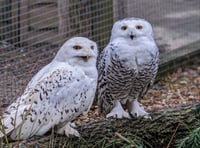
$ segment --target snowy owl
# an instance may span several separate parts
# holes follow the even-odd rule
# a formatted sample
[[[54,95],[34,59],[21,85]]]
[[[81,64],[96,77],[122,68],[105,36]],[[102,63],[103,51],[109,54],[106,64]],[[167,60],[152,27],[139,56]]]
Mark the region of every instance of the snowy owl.
[[[150,117],[143,107],[139,106],[138,99],[143,97],[153,83],[156,76],[157,71],[158,67],[158,58],[159,52],[156,44],[153,38],[153,34],[152,29],[150,23],[143,19],[137,18],[126,18],[116,22],[113,27],[109,44],[106,46],[100,55],[97,67],[99,76],[98,81],[98,101],[99,111],[108,117],[121,118],[128,118],[141,116],[146,117]],[[127,108],[128,112],[125,112]]]
[[[22,96],[17,99],[17,101],[9,106],[3,115],[0,126],[0,137],[7,135],[11,137],[11,139],[26,139],[35,135],[44,135],[50,128],[54,128],[55,131],[60,134],[80,136],[77,130],[73,129],[74,125],[71,121],[81,114],[86,114],[89,110],[93,102],[97,85],[98,75],[96,64],[98,53],[97,44],[89,39],[82,37],[74,37],[64,43],[51,63],[42,68],[32,79],[27,86]]]

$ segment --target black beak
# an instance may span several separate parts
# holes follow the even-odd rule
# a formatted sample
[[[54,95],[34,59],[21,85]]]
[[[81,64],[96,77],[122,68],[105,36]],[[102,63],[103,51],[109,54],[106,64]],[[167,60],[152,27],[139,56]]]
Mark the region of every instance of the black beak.
[[[135,35],[131,34],[130,37],[132,40],[136,37]]]

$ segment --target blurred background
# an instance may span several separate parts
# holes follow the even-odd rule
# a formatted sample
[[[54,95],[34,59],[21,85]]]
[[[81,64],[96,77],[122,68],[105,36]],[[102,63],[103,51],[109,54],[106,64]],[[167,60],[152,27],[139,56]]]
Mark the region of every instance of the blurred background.
[[[0,0],[0,108],[5,107],[20,95],[23,91],[28,82],[37,71],[52,60],[58,50],[66,40],[74,36],[84,36],[96,41],[99,46],[99,50],[103,49],[109,41],[110,34],[113,23],[114,22],[119,19],[127,17],[137,17],[146,19],[152,24],[154,32],[154,37],[158,45],[160,52],[160,67],[165,67],[159,70],[160,73],[167,71],[170,67],[179,66],[192,60],[200,60],[200,0],[155,0],[151,1],[147,0],[76,0]]]

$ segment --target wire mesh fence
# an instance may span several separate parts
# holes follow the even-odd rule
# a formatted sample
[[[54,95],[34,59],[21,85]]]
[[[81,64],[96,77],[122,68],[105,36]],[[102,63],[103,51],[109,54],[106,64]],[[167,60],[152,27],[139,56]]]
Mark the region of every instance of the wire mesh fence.
[[[68,39],[74,36],[84,36],[94,40],[98,43],[100,51],[102,50],[108,42],[113,22],[121,18],[128,17],[136,17],[143,18],[151,22],[154,30],[154,35],[160,49],[161,53],[170,52],[180,47],[196,42],[200,41],[200,5],[199,0],[153,0],[155,1],[142,0],[138,1],[134,0],[72,0],[0,0],[0,107],[6,106],[20,95],[28,82],[35,73],[43,66],[50,62],[61,45]],[[178,56],[179,53],[174,53]]]

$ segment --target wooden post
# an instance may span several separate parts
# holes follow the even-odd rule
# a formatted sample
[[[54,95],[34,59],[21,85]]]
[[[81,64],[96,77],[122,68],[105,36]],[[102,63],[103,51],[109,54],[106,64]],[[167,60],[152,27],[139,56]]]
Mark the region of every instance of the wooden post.
[[[58,0],[58,13],[59,23],[58,28],[59,36],[60,36],[64,39],[66,39],[66,37],[79,36],[84,36],[89,38],[92,37],[92,15],[91,6],[92,2],[91,0],[87,0],[83,1],[77,0],[71,1],[73,0]]]
[[[10,15],[12,15],[11,12],[11,1],[9,0],[2,0],[1,2],[0,0],[1,8],[1,15],[0,19],[1,17],[0,26],[1,27],[0,30],[1,35],[0,38],[1,40],[5,40],[10,41],[9,39],[11,38],[11,34],[12,26],[11,27],[12,21],[11,23],[12,19],[11,21],[12,16]]]
[[[70,27],[69,12],[69,0],[58,0],[57,3],[58,4],[57,8],[58,12],[57,10],[58,14],[58,34],[61,39],[65,39],[67,37],[67,33],[70,31]],[[62,42],[58,42],[61,44],[62,44]]]
[[[20,16],[19,11],[19,1],[13,0],[12,0],[11,5],[11,18],[12,26],[11,39],[12,37],[11,41],[14,45],[18,45],[19,41],[19,14]]]
[[[95,41],[97,41],[99,48],[99,50],[103,50],[108,43],[109,41],[110,36],[113,23],[113,1],[104,0],[98,1],[100,0],[93,0],[92,3],[92,11],[91,9],[92,15],[92,36]]]
[[[128,0],[113,0],[113,9],[114,21],[116,21],[122,18],[127,17],[128,11],[128,7],[127,9],[128,4]]]
[[[25,42],[27,40],[28,34],[28,0],[20,0],[20,45],[22,46]]]

